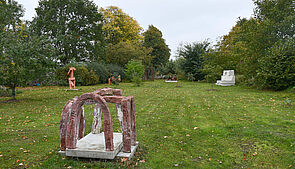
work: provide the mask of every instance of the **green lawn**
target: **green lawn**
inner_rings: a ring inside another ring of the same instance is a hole
[[[262,91],[235,86],[231,87],[225,87],[215,86],[216,91],[207,91],[211,88],[211,84],[190,82],[168,83],[161,81],[145,82],[142,87],[134,87],[129,83],[122,83],[118,86],[111,87],[123,89],[123,96],[131,95],[135,96],[137,128],[139,147],[135,156],[131,161],[115,160],[101,160],[74,158],[67,158],[58,154],[59,146],[59,128],[60,114],[66,102],[73,97],[108,86],[103,85],[80,87],[81,91],[65,91],[66,87],[35,87],[18,89],[22,92],[17,95],[18,102],[2,102],[10,98],[0,98],[0,168],[32,167],[45,168],[104,168],[123,168],[130,167],[151,168],[170,168],[174,167],[187,168],[284,168],[295,167],[295,93],[285,92]],[[85,110],[86,116],[86,130],[90,132],[93,107],[87,106]],[[115,110],[113,104],[111,108],[115,130],[119,129],[118,121],[115,117]],[[291,105],[286,103],[287,98],[292,101]]]

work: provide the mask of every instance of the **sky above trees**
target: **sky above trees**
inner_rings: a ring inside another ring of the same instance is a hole
[[[165,40],[171,50],[172,57],[174,55],[177,48],[180,43],[202,41],[209,38],[209,41],[214,42],[222,36],[228,33],[235,24],[238,17],[244,17],[249,18],[253,13],[254,5],[252,0],[208,0],[204,1],[188,0],[112,0],[93,0],[100,7],[106,7],[111,5],[119,7],[126,13],[138,21],[139,24],[146,30],[148,29],[148,25],[153,25],[162,31]],[[24,19],[31,20],[36,14],[35,9],[38,5],[38,0],[17,0],[25,9],[25,14]]]

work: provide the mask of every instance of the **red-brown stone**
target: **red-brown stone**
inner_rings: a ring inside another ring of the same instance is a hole
[[[85,127],[85,120],[83,106],[89,104],[96,104],[96,108],[100,107],[99,108],[103,115],[103,122],[105,142],[105,146],[107,151],[114,151],[113,138],[113,131],[112,124],[113,126],[111,115],[107,103],[112,103],[116,104],[117,110],[117,115],[119,110],[122,110],[123,114],[123,120],[120,120],[120,124],[122,128],[123,140],[123,152],[127,153],[131,152],[131,145],[134,146],[136,145],[136,126],[134,97],[132,96],[126,97],[122,96],[122,90],[118,89],[104,88],[91,93],[84,94],[77,98],[70,100],[65,106],[62,112],[61,117],[60,133],[61,139],[61,149],[63,152],[66,148],[71,149],[76,149],[77,140],[84,137]],[[97,119],[96,119],[94,127],[97,127]]]
[[[131,147],[130,124],[130,103],[128,99],[126,98],[124,99],[123,99],[121,103],[123,114],[123,145],[123,152],[128,153],[132,152],[131,151]]]

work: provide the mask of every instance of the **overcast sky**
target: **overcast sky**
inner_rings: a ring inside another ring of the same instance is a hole
[[[174,55],[176,50],[180,43],[187,43],[202,41],[206,39],[214,43],[223,35],[227,34],[235,24],[238,17],[244,17],[249,18],[253,13],[254,5],[252,0],[92,0],[100,7],[106,7],[112,5],[117,6],[130,16],[137,20],[140,25],[146,30],[151,24],[161,30],[164,38],[171,51],[172,56]],[[25,9],[25,15],[24,19],[31,20],[36,14],[35,9],[38,5],[38,0],[17,0]]]

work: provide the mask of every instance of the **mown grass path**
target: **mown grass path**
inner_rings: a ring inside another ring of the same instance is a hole
[[[59,128],[60,114],[66,101],[87,92],[91,92],[99,88],[108,87],[104,85],[84,87],[79,87],[81,91],[65,91],[66,87],[42,87],[20,88],[21,93],[17,96],[18,102],[3,102],[6,98],[0,98],[0,168],[32,167],[47,168],[81,168],[85,167],[92,168],[96,167],[115,168],[135,167],[146,168],[170,168],[174,167],[187,168],[286,168],[295,166],[295,94],[288,92],[280,92],[262,91],[235,86],[231,87],[214,87],[215,91],[207,91],[212,88],[210,84],[189,82],[167,83],[160,81],[146,82],[142,87],[135,87],[131,84],[125,83],[111,87],[123,89],[123,96],[135,95],[138,140],[140,145],[135,157],[131,161],[117,160],[110,161],[106,160],[95,160],[63,157],[58,154],[59,146]],[[93,107],[87,106],[85,110],[86,118],[86,131],[90,131]],[[120,129],[116,118],[114,106],[110,106],[113,117],[115,131]],[[293,101],[293,105],[289,105],[284,101],[288,99]]]

